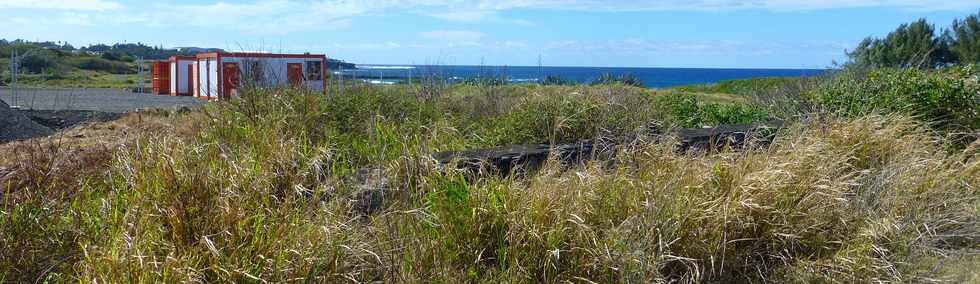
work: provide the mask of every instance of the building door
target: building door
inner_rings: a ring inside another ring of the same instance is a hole
[[[170,66],[169,62],[160,62],[155,62],[153,65],[153,90],[154,94],[161,95],[170,95]]]
[[[195,87],[194,80],[195,76],[193,75],[197,72],[195,72],[193,64],[187,66],[187,74],[186,89],[186,93],[180,95],[192,95],[194,92],[193,88]]]
[[[241,74],[240,69],[238,63],[223,63],[222,77],[223,79],[223,90],[222,99],[230,99],[234,94],[236,97],[239,90],[241,79],[240,81]]]
[[[303,69],[301,63],[287,63],[287,71],[288,83],[292,86],[299,86],[303,81]]]

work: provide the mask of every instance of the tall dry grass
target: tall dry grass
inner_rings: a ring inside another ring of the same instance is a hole
[[[353,98],[328,98],[292,90],[270,90],[243,95],[241,101],[211,105],[171,121],[172,130],[142,132],[109,156],[102,175],[83,175],[70,194],[60,199],[36,198],[40,202],[22,202],[8,193],[26,188],[5,183],[0,224],[0,280],[22,282],[430,282],[885,282],[976,281],[980,247],[980,160],[977,142],[959,151],[945,147],[944,136],[914,119],[899,115],[869,115],[850,118],[813,115],[783,130],[768,148],[714,153],[678,153],[669,141],[640,139],[626,145],[613,160],[566,167],[553,162],[537,173],[528,176],[486,177],[474,180],[434,164],[428,153],[482,143],[462,132],[456,116],[440,113],[439,102],[416,103],[382,95]],[[558,110],[550,117],[581,122],[585,127],[557,124],[543,127],[599,130],[607,122]],[[525,101],[494,117],[505,117],[531,104]],[[614,98],[585,101],[600,108],[620,99]],[[532,121],[513,120],[510,125],[534,125]],[[536,106],[546,111],[551,105],[545,101]]]

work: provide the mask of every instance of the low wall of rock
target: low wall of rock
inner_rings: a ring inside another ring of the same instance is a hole
[[[441,152],[431,155],[435,160],[444,165],[455,165],[458,169],[477,174],[491,174],[508,175],[518,170],[530,170],[540,168],[551,155],[555,155],[556,159],[566,163],[580,163],[590,160],[596,152],[596,143],[591,140],[584,140],[573,143],[553,145],[545,144],[510,145],[491,148]],[[748,141],[753,141],[759,145],[765,145],[770,144],[777,131],[783,127],[782,121],[769,121],[760,123],[722,125],[711,128],[685,128],[679,129],[667,135],[672,135],[676,138],[678,151],[710,151],[728,147],[737,149],[745,147]]]

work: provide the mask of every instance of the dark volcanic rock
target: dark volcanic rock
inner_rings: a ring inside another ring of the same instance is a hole
[[[492,148],[461,151],[440,152],[432,155],[435,160],[442,164],[449,164],[455,161],[457,168],[473,174],[490,174],[507,175],[518,170],[531,170],[540,168],[551,155],[555,155],[556,159],[565,163],[580,163],[591,159],[596,153],[596,147],[608,150],[616,147],[612,145],[602,145],[605,147],[597,147],[593,141],[585,140],[576,143],[553,145],[544,144],[512,145]],[[783,126],[779,120],[761,123],[725,125],[712,128],[686,129],[679,129],[672,134],[678,138],[678,151],[721,149],[725,147],[742,148],[751,140],[761,145],[769,144],[775,136],[777,130]]]
[[[593,151],[593,143],[589,141],[582,141],[577,143],[557,145],[553,147],[547,144],[512,145],[493,148],[453,152],[442,152],[433,154],[433,158],[444,165],[456,160],[458,168],[475,173],[489,173],[506,175],[517,169],[535,169],[543,165],[550,155],[554,154],[558,160],[571,163],[582,162],[590,159]]]
[[[678,129],[674,134],[679,140],[679,148],[684,151],[689,150],[697,150],[718,149],[726,147],[740,148],[744,146],[750,137],[756,138],[758,143],[765,144],[771,142],[778,129],[782,128],[783,121],[769,121],[760,123],[742,124],[721,125],[711,128],[686,128]]]
[[[0,143],[4,143],[17,140],[21,140],[36,137],[45,136],[53,134],[53,130],[38,123],[30,119],[16,110],[11,109],[5,102],[0,101]]]

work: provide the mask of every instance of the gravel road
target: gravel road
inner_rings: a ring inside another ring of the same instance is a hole
[[[126,90],[116,89],[81,89],[19,88],[15,96],[8,87],[2,87],[0,91],[0,99],[12,106],[17,106],[23,109],[48,110],[81,110],[120,113],[134,111],[138,109],[157,108],[178,108],[184,106],[192,106],[206,103],[206,101],[191,97],[178,97],[133,93]]]

